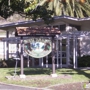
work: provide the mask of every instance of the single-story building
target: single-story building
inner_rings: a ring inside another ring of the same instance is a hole
[[[4,24],[0,25],[0,29],[3,30],[4,34],[1,33],[0,38],[1,38],[0,47],[0,55],[1,57],[1,54],[3,59],[7,59],[13,56],[17,51],[17,49],[20,53],[20,42],[21,38],[19,37],[15,37],[15,33],[17,29],[18,29],[22,31],[32,30],[29,28],[39,28],[38,30],[42,29],[42,28],[46,27],[50,29],[51,28],[59,29],[60,30],[60,34],[58,35],[56,34],[54,38],[55,42],[55,64],[57,68],[67,67],[74,66],[72,67],[77,68],[77,57],[80,56],[86,55],[90,55],[90,30],[90,18],[77,18],[66,16],[58,16],[54,17],[54,22],[53,22],[48,25],[45,24],[43,20],[39,19],[36,21],[22,21],[11,23]],[[23,52],[23,55],[27,57],[28,63],[28,67],[51,67],[52,63],[51,53],[52,51],[48,53],[49,54],[43,57],[38,58],[31,55],[25,52],[25,49]],[[27,40],[30,39],[31,41],[37,38],[37,40],[41,40],[41,39],[45,38],[49,40],[51,38],[49,37],[40,37],[40,36],[35,38],[35,36],[26,36],[28,37],[23,37],[23,40]],[[40,42],[42,41],[37,41]],[[42,30],[41,32],[43,32]],[[72,60],[73,58],[73,62]]]

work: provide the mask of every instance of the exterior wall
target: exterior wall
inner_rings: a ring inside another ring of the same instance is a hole
[[[6,42],[1,42],[0,40],[0,59],[6,59]],[[9,57],[11,57],[15,55],[17,50],[16,44],[9,44]]]
[[[1,29],[0,34],[0,59],[6,59],[6,54],[7,48],[6,41],[2,41],[3,38],[6,38],[6,31],[2,31]],[[16,44],[9,44],[9,47],[11,48],[8,48],[9,52],[9,57],[10,57],[14,54],[16,53],[17,47],[16,49]],[[10,37],[12,32],[11,31],[9,34],[9,38]],[[12,31],[14,30],[12,27]]]
[[[89,32],[85,32],[83,33],[84,35],[83,37],[83,34],[81,38],[80,36],[80,52],[81,56],[86,55],[90,55],[90,27],[90,23],[87,21],[88,22],[84,22],[86,23],[82,25],[81,28],[82,31],[89,31]]]
[[[4,59],[5,58],[5,54],[7,54],[3,51],[5,50],[4,43],[2,42],[0,42],[0,59]]]
[[[5,51],[6,49],[6,43],[5,43],[1,41],[0,42],[0,59],[4,59],[6,55]],[[2,38],[6,37],[6,32],[4,31],[0,31],[0,38]]]
[[[80,52],[81,56],[86,55],[90,55],[90,34],[88,34],[88,36],[86,32],[86,36],[82,37],[80,37]],[[4,59],[2,58],[4,58],[3,55],[4,56],[7,54],[3,52],[6,52],[2,50],[4,49],[3,48],[6,50],[6,43],[4,48],[3,46],[3,42],[0,42],[0,46],[1,44],[0,49],[0,56],[1,54],[0,58]],[[9,53],[10,53],[13,54],[11,53],[15,54],[17,49],[16,46],[16,44],[9,44],[10,49],[9,47]],[[90,26],[87,22],[87,26],[85,23],[85,25],[81,25],[81,31],[89,31],[90,27]],[[12,30],[9,34],[13,34],[14,28],[10,29]],[[2,38],[2,36],[5,37],[5,35],[0,35]],[[11,35],[8,36],[10,37]],[[12,36],[13,36],[14,35],[12,35]],[[73,46],[73,45],[72,44],[72,46]],[[11,56],[11,55],[10,54],[10,56]],[[48,62],[49,62],[49,61],[48,60]],[[1,57],[1,56],[2,56],[2,57]]]
[[[81,28],[81,30],[85,31],[89,31],[89,27],[90,28],[88,25],[87,27],[83,25]]]
[[[80,52],[81,56],[86,55],[90,55],[90,36],[85,36],[87,37],[82,37],[80,40]]]

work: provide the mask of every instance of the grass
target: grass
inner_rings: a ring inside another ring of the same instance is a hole
[[[24,74],[29,78],[25,79],[21,79],[11,80],[11,79],[9,80],[4,77],[9,76],[13,76],[14,74],[14,68],[0,68],[0,82],[2,82],[10,84],[15,84],[27,86],[40,87],[44,87],[56,84],[62,84],[76,82],[88,82],[90,79],[90,70],[86,70],[70,69],[62,68],[64,69],[56,69],[56,73],[57,73],[59,77],[55,78],[53,78],[49,75],[52,73],[52,70],[48,68],[24,68]],[[17,75],[15,76],[19,76],[20,74],[20,68],[17,69]],[[71,76],[71,78],[62,78],[60,77],[64,75],[67,76]]]

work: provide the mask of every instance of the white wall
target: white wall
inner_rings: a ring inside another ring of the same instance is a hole
[[[0,42],[0,59],[5,59],[6,57],[6,43],[4,42]],[[15,54],[17,50],[16,44],[9,44],[9,55],[11,56]]]
[[[82,37],[80,40],[80,50],[81,56],[86,55],[90,55],[90,36],[84,36],[86,37]]]
[[[81,26],[81,31],[89,31],[89,32],[85,33],[87,32],[82,33],[85,34],[85,36],[84,34],[82,38],[81,36],[80,43],[80,50],[81,56],[86,55],[90,55],[90,26],[90,21],[84,21],[84,22]]]

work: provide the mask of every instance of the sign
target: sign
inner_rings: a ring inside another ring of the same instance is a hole
[[[53,28],[46,26],[48,27],[17,27],[16,29],[15,36],[54,36],[58,34],[60,34],[60,32],[59,28]]]
[[[32,38],[25,40],[24,41],[24,51],[30,56],[36,58],[41,58],[47,56],[52,50],[51,39],[39,38],[34,37],[36,38]]]

